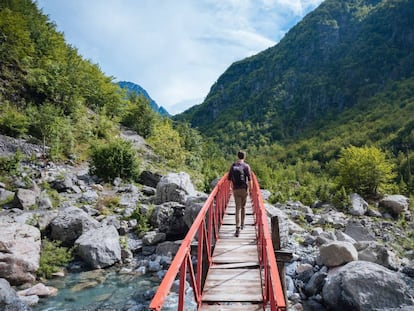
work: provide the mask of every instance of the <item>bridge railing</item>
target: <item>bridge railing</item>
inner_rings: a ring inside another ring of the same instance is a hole
[[[187,273],[189,276],[190,282],[193,289],[194,299],[198,307],[201,305],[203,276],[211,264],[212,260],[212,253],[215,241],[218,239],[219,228],[222,222],[223,216],[230,197],[230,185],[226,174],[218,183],[209,196],[207,200],[197,216],[182,243],[159,287],[149,306],[150,310],[161,310],[175,280],[179,276],[178,306],[177,310],[184,311],[185,303],[185,288]],[[195,271],[193,267],[191,253],[191,245],[196,239],[198,244],[197,259],[197,265]]]
[[[271,311],[286,311],[286,304],[284,294],[282,287],[275,256],[265,208],[264,205],[260,188],[256,176],[252,173],[252,186],[250,193],[253,208],[254,212],[256,225],[259,251],[259,260],[261,269],[263,272],[262,285],[264,305],[262,310],[268,310],[267,307],[269,305]]]

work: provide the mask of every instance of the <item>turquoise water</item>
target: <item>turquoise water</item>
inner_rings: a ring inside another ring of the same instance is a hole
[[[146,310],[155,291],[160,282],[158,278],[150,276],[144,275],[121,273],[114,270],[96,270],[76,273],[72,273],[63,278],[51,280],[45,285],[57,287],[59,291],[57,296],[41,300],[39,304],[32,309],[35,311],[46,310],[50,311],[99,310]]]
[[[103,270],[98,270],[70,273],[65,277],[52,279],[45,283],[48,286],[52,286],[58,288],[58,294],[53,297],[49,297],[41,300],[38,305],[32,307],[33,311],[144,311],[149,310],[149,305],[161,280],[154,274],[141,275],[135,271],[127,272],[123,272],[115,267]],[[162,311],[173,311],[177,310],[178,302],[178,295],[172,292],[167,298]],[[185,311],[197,310],[196,305],[193,301],[193,293],[191,287],[188,287],[186,293]]]

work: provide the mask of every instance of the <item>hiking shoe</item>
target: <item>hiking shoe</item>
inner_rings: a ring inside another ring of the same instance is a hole
[[[236,237],[239,237],[240,230],[241,229],[237,228],[235,234]]]

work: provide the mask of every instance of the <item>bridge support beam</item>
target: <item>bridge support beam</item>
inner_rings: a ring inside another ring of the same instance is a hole
[[[292,257],[292,252],[288,251],[281,251],[280,235],[279,226],[279,221],[278,216],[271,216],[271,237],[277,263],[279,275],[281,280],[281,283],[284,294],[285,300],[287,305],[288,300],[287,295],[286,282],[285,267],[285,263],[291,261],[293,256]]]

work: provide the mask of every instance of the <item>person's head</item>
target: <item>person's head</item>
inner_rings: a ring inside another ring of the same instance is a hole
[[[244,151],[239,151],[238,154],[238,159],[243,160],[244,160],[246,155]]]

